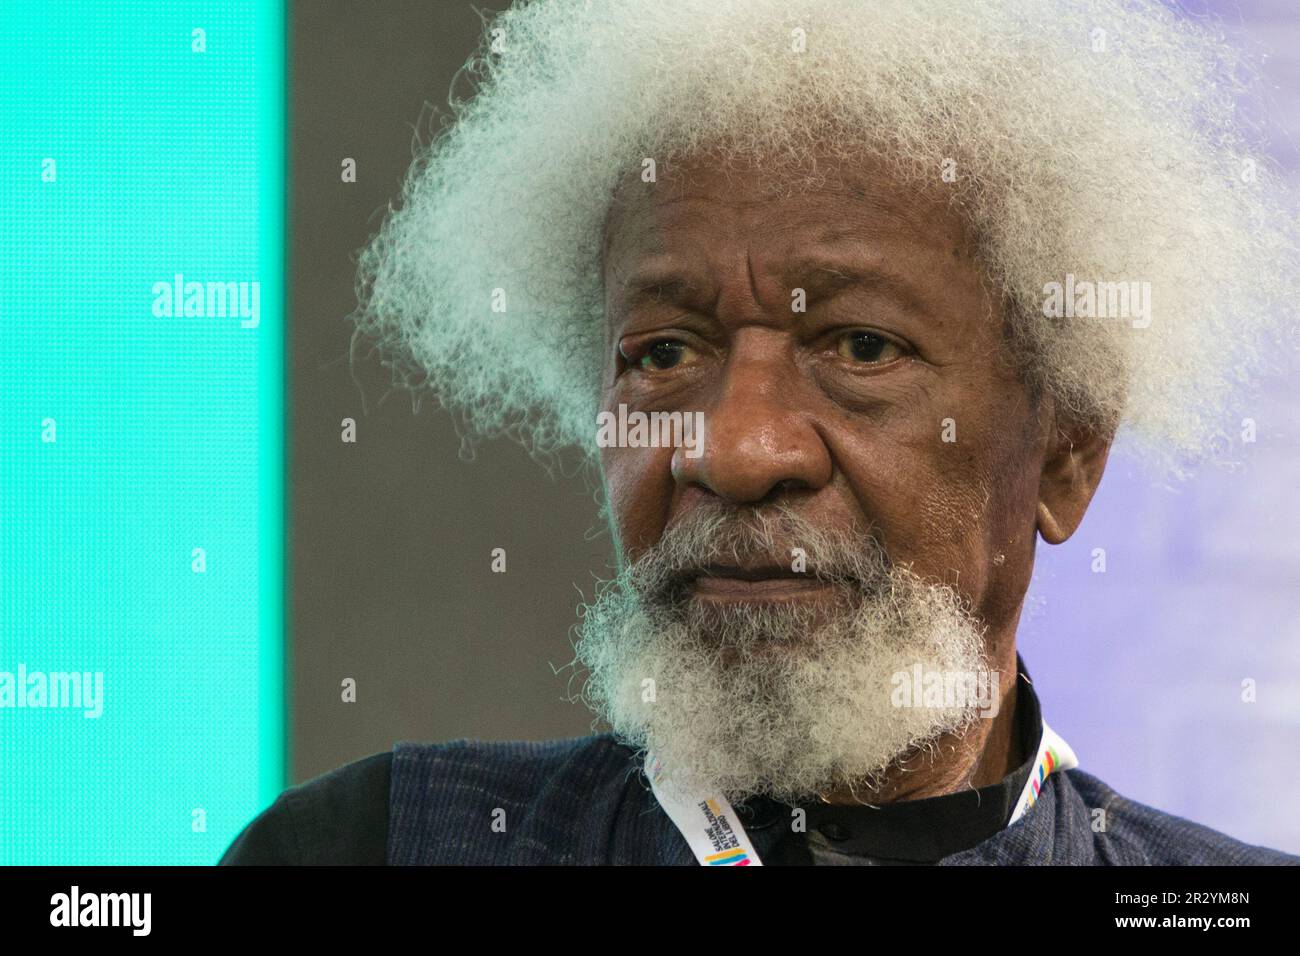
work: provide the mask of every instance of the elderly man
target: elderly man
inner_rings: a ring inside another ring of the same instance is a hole
[[[481,88],[412,171],[405,199],[363,256],[359,331],[388,347],[398,373],[420,377],[481,432],[517,434],[539,452],[576,444],[598,465],[621,570],[582,612],[576,655],[586,699],[612,732],[561,742],[404,745],[288,791],[235,841],[227,862],[870,864],[1298,862],[1125,799],[1085,771],[1046,722],[1015,642],[1037,542],[1063,543],[1081,523],[1115,440],[1128,439],[1166,470],[1209,450],[1235,387],[1261,364],[1275,322],[1294,310],[1296,241],[1272,174],[1233,130],[1232,62],[1215,40],[1155,4],[1099,1],[1053,6],[1008,0],[973,4],[829,0],[551,0],[518,7],[495,20],[471,68]]]

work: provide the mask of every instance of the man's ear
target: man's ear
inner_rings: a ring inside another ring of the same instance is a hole
[[[1051,435],[1048,440],[1040,481],[1037,511],[1037,530],[1048,544],[1059,544],[1071,537],[1081,522],[1093,495],[1099,485],[1109,453],[1113,432],[1062,421],[1052,413]]]

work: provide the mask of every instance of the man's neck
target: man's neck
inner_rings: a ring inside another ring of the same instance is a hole
[[[944,735],[932,745],[912,755],[889,770],[881,787],[873,789],[843,786],[821,795],[824,801],[833,804],[868,804],[877,805],[928,798],[998,783],[1015,770],[1029,755],[1020,753],[1016,719],[1018,675],[1013,647],[1010,665],[999,672],[1000,698],[996,716],[977,719],[964,735]]]

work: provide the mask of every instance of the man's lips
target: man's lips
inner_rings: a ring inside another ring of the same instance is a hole
[[[692,577],[687,586],[693,597],[712,602],[745,602],[815,600],[828,596],[834,589],[833,585],[809,573],[799,573],[780,566],[751,567],[731,566],[710,566]]]

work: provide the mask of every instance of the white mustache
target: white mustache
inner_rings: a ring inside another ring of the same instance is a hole
[[[778,505],[761,512],[716,504],[703,506],[670,526],[658,541],[624,571],[628,585],[648,600],[670,600],[679,596],[694,578],[724,570],[744,576],[800,575],[876,595],[889,586],[892,562],[878,538],[855,527],[828,529],[805,519],[788,506]]]

